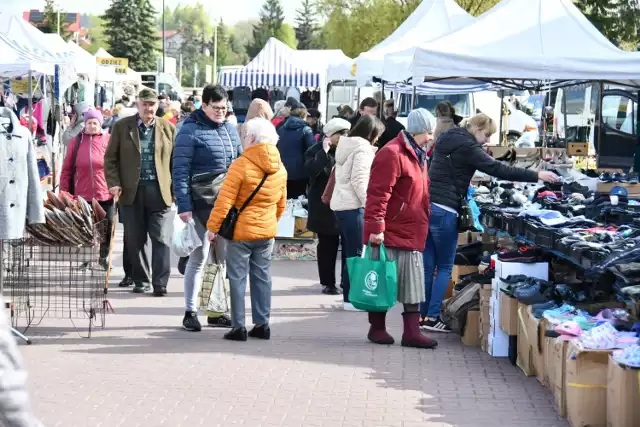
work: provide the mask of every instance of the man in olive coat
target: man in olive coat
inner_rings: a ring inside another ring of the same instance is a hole
[[[170,274],[170,248],[172,215],[170,209],[172,202],[172,181],[171,177],[173,148],[176,131],[173,125],[165,119],[156,116],[158,105],[158,95],[154,90],[146,88],[139,93],[137,104],[138,113],[134,116],[121,119],[114,126],[105,156],[105,173],[110,192],[119,199],[123,219],[127,252],[131,262],[134,286],[133,293],[145,293],[153,284],[153,293],[157,296],[164,296]],[[151,239],[152,249],[152,271],[149,275],[149,263],[145,250],[147,236]]]

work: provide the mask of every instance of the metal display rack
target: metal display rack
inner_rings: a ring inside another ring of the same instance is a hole
[[[96,326],[104,328],[106,321],[106,311],[111,308],[106,296],[106,285],[107,271],[99,265],[100,246],[106,235],[106,220],[94,225],[93,230],[94,238],[92,244],[72,246],[67,243],[61,244],[40,241],[31,236],[21,239],[0,241],[0,289],[9,292],[11,317],[14,333],[28,343],[29,339],[22,334],[32,326],[39,325],[44,318],[69,319],[80,336],[84,336],[76,325],[77,321],[88,320],[87,338],[91,337],[92,329]]]

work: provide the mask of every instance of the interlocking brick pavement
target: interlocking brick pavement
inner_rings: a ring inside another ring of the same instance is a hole
[[[238,426],[261,427],[477,427],[493,425],[513,427],[564,427],[568,424],[554,412],[550,393],[533,378],[526,378],[505,359],[495,359],[477,349],[461,345],[457,336],[437,336],[441,346],[436,350],[403,349],[399,344],[402,331],[400,308],[389,314],[391,332],[398,342],[395,346],[377,346],[366,342],[367,320],[365,314],[339,311],[340,297],[320,295],[315,262],[275,261],[272,270],[274,282],[271,341],[228,342],[222,339],[223,330],[206,328],[200,333],[189,333],[180,329],[183,312],[182,276],[174,269],[167,297],[137,296],[116,287],[111,289],[108,296],[117,313],[107,317],[106,329],[95,331],[91,339],[81,338],[69,320],[48,319],[28,330],[35,344],[20,346],[28,369],[35,410],[46,426],[75,427]],[[115,281],[121,277],[121,270],[115,269]]]

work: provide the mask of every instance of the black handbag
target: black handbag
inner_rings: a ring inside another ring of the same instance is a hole
[[[470,231],[474,232],[478,231],[475,226],[475,221],[471,207],[468,202],[466,195],[468,193],[461,191],[455,176],[453,164],[450,155],[447,155],[452,180],[455,186],[459,201],[458,218],[458,232],[463,232]]]
[[[205,173],[194,175],[191,179],[190,187],[191,189],[191,196],[194,201],[200,200],[204,202],[209,206],[213,207],[227,174],[226,172],[222,173]]]
[[[239,216],[242,212],[249,204],[254,197],[263,185],[267,178],[269,174],[265,174],[258,186],[256,188],[243,204],[240,209],[235,208],[235,206],[232,206],[227,215],[223,221],[218,232],[218,235],[228,240],[233,240],[234,236],[235,229],[237,222]]]

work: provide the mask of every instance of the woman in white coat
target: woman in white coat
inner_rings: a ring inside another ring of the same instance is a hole
[[[380,120],[373,116],[362,116],[347,136],[341,137],[336,151],[335,180],[335,185],[330,205],[338,220],[343,246],[347,258],[362,256],[363,241],[363,217],[370,172],[376,149],[374,145],[385,130],[384,126]],[[355,311],[354,307],[349,301],[349,293],[350,285],[346,262],[343,266],[343,287],[344,309],[348,311]]]

